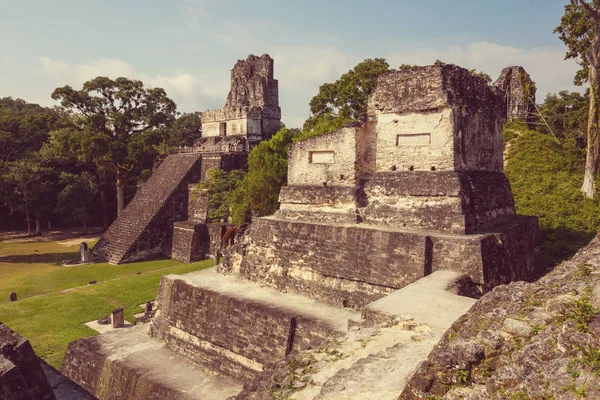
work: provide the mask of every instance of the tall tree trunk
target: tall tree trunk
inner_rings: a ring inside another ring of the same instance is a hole
[[[36,235],[39,235],[41,232],[41,221],[39,217],[36,217],[36,221],[35,219],[36,225]]]
[[[26,221],[27,227],[27,235],[30,236],[31,234],[31,222],[30,215],[28,210],[25,210]]]
[[[596,33],[592,41],[588,55],[589,65],[589,73],[590,95],[589,102],[587,142],[587,149],[584,180],[581,191],[584,196],[589,198],[593,198],[595,193],[595,182],[600,160],[600,116],[598,108],[598,100],[600,81],[599,71],[600,65],[600,26],[596,22]]]
[[[103,231],[107,230],[109,226],[108,211],[108,206],[106,194],[105,190],[106,188],[106,183],[103,179],[99,187],[100,197],[100,206],[102,214],[103,222]]]
[[[116,178],[117,200],[117,216],[119,216],[124,208],[125,207],[124,202],[124,173],[122,169],[118,168],[117,169]]]

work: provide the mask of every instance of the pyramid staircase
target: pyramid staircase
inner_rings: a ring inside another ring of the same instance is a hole
[[[165,226],[171,226],[174,221],[185,219],[187,215],[188,184],[199,180],[202,161],[201,154],[174,154],[168,156],[157,168],[146,183],[140,188],[133,199],[109,228],[92,250],[92,254],[99,259],[106,260],[112,264],[117,264],[155,257],[165,253],[165,246],[170,246],[169,238],[172,234],[172,229],[165,229]]]

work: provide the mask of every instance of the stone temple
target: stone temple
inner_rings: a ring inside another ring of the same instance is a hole
[[[262,140],[268,139],[280,129],[281,112],[278,103],[278,83],[274,76],[274,60],[266,54],[259,57],[251,55],[245,60],[239,60],[231,71],[231,88],[224,108],[202,112],[202,136],[192,148],[177,149],[176,154],[169,155],[155,170],[150,178],[138,191],[133,199],[105,233],[92,250],[94,258],[118,264],[162,256],[171,257],[180,261],[191,262],[205,259],[208,254],[214,254],[215,246],[219,247],[224,224],[206,224],[208,216],[208,198],[195,191],[196,184],[205,179],[207,170],[215,168],[227,171],[246,168],[248,152]]]
[[[156,314],[151,323],[72,342],[63,361],[62,372],[100,399],[223,399],[237,395],[250,399],[254,390],[278,361],[291,360],[302,351],[342,342],[348,337],[390,318],[415,318],[395,337],[407,340],[385,349],[385,357],[370,356],[352,365],[349,357],[339,372],[348,377],[355,366],[360,367],[357,396],[349,395],[353,385],[340,386],[327,381],[296,385],[305,398],[334,399],[347,398],[398,398],[403,388],[386,397],[364,391],[377,390],[379,385],[359,385],[366,378],[369,364],[396,358],[395,364],[372,369],[384,383],[402,385],[454,321],[467,311],[475,300],[445,291],[449,287],[466,281],[480,294],[508,281],[536,279],[540,237],[536,218],[516,215],[510,185],[503,173],[502,126],[507,117],[504,92],[456,65],[437,65],[384,73],[369,100],[367,120],[324,135],[295,143],[289,151],[288,185],[280,192],[281,209],[274,215],[255,219],[226,251],[220,266],[180,276],[164,276],[159,288]],[[232,90],[228,102],[236,98],[244,104],[253,102],[249,93],[237,93]],[[218,131],[251,130],[249,121],[233,125]],[[269,85],[249,83],[246,87],[269,94]],[[371,349],[369,341],[378,340],[375,334],[361,342],[365,352]],[[211,132],[217,132],[216,117]],[[425,333],[416,338],[414,330]]]

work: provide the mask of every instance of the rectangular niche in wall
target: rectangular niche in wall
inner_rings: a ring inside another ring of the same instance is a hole
[[[318,164],[333,164],[334,162],[334,151],[310,151],[309,154],[309,163]]]
[[[415,134],[398,134],[396,140],[396,146],[427,146],[431,144],[431,133],[417,133]]]

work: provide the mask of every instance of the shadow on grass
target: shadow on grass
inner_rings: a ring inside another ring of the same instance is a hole
[[[78,253],[76,252],[66,252],[62,253],[44,253],[36,254],[16,255],[4,256],[0,257],[0,263],[21,263],[28,264],[26,263],[47,264],[62,265],[63,261],[77,259]]]
[[[554,229],[546,228],[541,229],[542,242],[541,247],[541,261],[546,273],[550,272],[558,265],[562,262],[570,258],[580,249],[589,243],[595,236],[597,232],[579,231],[564,227],[559,227]]]

